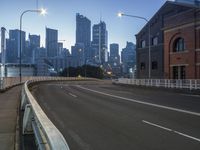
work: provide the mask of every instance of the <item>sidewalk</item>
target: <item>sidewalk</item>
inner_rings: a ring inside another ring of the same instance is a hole
[[[20,99],[21,86],[16,86],[4,92],[5,93],[0,93],[0,150],[14,150],[15,148],[16,130],[17,120],[18,110]]]

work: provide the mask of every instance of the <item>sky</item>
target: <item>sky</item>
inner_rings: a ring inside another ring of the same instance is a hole
[[[42,7],[47,9],[47,16],[42,16],[36,13],[28,13],[24,15],[23,20],[23,25],[22,30],[26,32],[27,39],[29,34],[36,34],[41,36],[41,46],[45,46],[45,27],[53,28],[58,30],[58,40],[65,40],[64,46],[70,50],[71,50],[71,46],[75,44],[76,18],[76,13],[80,13],[90,19],[92,25],[99,23],[100,19],[105,22],[107,27],[108,33],[108,44],[113,43],[119,43],[120,50],[126,46],[126,41],[135,43],[135,36],[142,28],[145,24],[145,21],[139,19],[127,17],[118,18],[117,15],[118,12],[122,12],[128,14],[141,16],[150,19],[159,9],[167,0],[102,0],[0,0],[0,27],[5,27],[8,31],[11,29],[19,29],[20,16],[22,12],[29,9],[33,9],[42,8]],[[8,33],[6,36],[8,37]]]

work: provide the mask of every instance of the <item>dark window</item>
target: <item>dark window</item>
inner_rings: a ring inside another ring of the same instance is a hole
[[[185,50],[185,43],[183,38],[177,38],[174,43],[173,52],[180,52]]]
[[[158,69],[158,65],[157,61],[153,61],[152,64],[152,70],[154,70]]]
[[[144,70],[145,68],[145,63],[143,62],[141,62],[140,66],[140,70]]]
[[[152,37],[152,45],[154,46],[158,45],[158,37],[154,37],[153,39]]]
[[[186,75],[185,68],[185,66],[174,66],[173,69],[173,79],[185,79]]]

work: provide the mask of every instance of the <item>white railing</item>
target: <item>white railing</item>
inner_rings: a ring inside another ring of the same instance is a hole
[[[181,80],[165,79],[130,79],[124,78],[121,78],[114,80],[111,82],[118,84],[116,83],[123,84],[136,85],[140,86],[144,86],[159,87],[170,88],[185,89],[196,90],[200,89],[200,79],[193,79]]]

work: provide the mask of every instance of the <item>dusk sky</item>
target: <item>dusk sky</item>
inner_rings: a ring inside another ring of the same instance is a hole
[[[38,15],[35,13],[27,13],[23,18],[23,30],[26,31],[26,36],[28,36],[28,33],[33,34],[37,34],[41,35],[41,45],[45,46],[45,26],[51,28],[58,30],[58,40],[67,40],[64,42],[64,46],[71,50],[71,45],[74,45],[75,41],[76,19],[75,19],[77,12],[85,16],[91,20],[92,25],[99,23],[100,15],[102,19],[106,23],[108,32],[108,44],[113,43],[119,43],[120,49],[125,47],[126,41],[135,42],[135,34],[145,25],[145,21],[134,18],[125,17],[123,18],[118,18],[117,13],[119,12],[146,17],[149,20],[155,13],[167,0],[101,0],[38,0],[39,8],[43,7],[47,9],[48,13],[45,17]],[[37,4],[36,0],[1,0],[0,5],[0,26],[4,27],[8,30],[11,29],[19,29],[19,21],[20,15],[24,10],[31,9],[36,9]],[[8,33],[6,36],[8,37]]]

